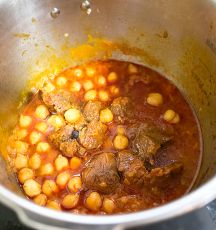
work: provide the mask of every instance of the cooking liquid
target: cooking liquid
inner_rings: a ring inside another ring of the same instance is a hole
[[[112,199],[116,205],[113,213],[119,213],[132,212],[140,210],[147,209],[161,205],[176,199],[189,191],[195,179],[199,169],[202,156],[202,140],[198,121],[194,112],[179,90],[169,81],[159,73],[149,68],[134,64],[136,71],[130,74],[129,67],[130,63],[121,61],[108,60],[106,61],[97,61],[63,71],[59,76],[63,76],[67,79],[67,83],[61,89],[71,91],[71,85],[76,81],[82,86],[86,80],[92,81],[96,91],[103,90],[109,93],[110,100],[103,103],[108,107],[114,98],[121,96],[127,96],[132,101],[134,106],[133,113],[133,122],[143,122],[147,119],[153,121],[159,126],[168,123],[163,119],[163,115],[168,109],[172,109],[179,114],[180,120],[178,124],[171,124],[174,130],[174,135],[172,143],[166,145],[158,150],[155,157],[155,163],[154,167],[161,167],[175,161],[182,161],[184,169],[179,178],[172,180],[162,188],[153,187],[150,189],[137,190],[123,184],[118,188],[116,192],[108,195],[101,194],[103,199],[106,197]],[[106,140],[100,148],[95,150],[87,150],[88,154],[82,160],[81,166],[77,169],[73,170],[69,167],[63,170],[69,172],[71,176],[79,176],[89,160],[92,156],[101,152],[112,152],[116,155],[117,151],[112,144],[117,132],[118,123],[114,121],[108,124],[108,134]],[[36,94],[28,105],[24,107],[22,114],[32,117],[31,125],[27,129],[28,135],[21,140],[29,143],[29,134],[35,130],[36,124],[43,121],[35,116],[35,111],[38,105],[44,104],[39,94]],[[42,135],[41,141],[48,142],[51,147],[49,151],[45,153],[40,153],[42,164],[49,163],[54,164],[55,159],[62,152],[49,141],[48,135],[53,132],[53,128],[48,122],[48,117],[44,122],[48,124],[48,129],[45,135]],[[80,197],[79,204],[74,208],[67,211],[78,213],[85,213],[106,214],[102,209],[94,212],[85,207],[86,191],[82,189],[79,191]],[[160,93],[163,97],[163,103],[159,106],[152,106],[147,103],[147,98],[149,94],[155,92]],[[47,179],[55,180],[59,172],[54,171],[52,175],[46,176],[39,176],[39,169],[34,171],[34,178],[40,185]],[[47,199],[57,201],[60,205],[64,196],[70,193],[67,187],[64,189],[60,189],[58,193],[52,195]],[[84,98],[85,91],[82,87],[79,91],[73,93],[82,109],[84,103]],[[127,149],[131,149],[130,141],[132,133],[127,122],[122,125],[129,140],[129,145]],[[110,72],[115,72],[119,78],[113,82],[108,82],[107,78]],[[98,76],[103,76],[107,79],[103,87],[97,84]],[[28,157],[36,152],[36,145],[29,144]],[[79,68],[85,74],[81,77],[77,77],[74,73],[75,68]],[[96,72],[90,78],[86,74],[86,69],[90,67]],[[129,81],[135,76],[140,76],[144,81],[136,80],[131,87]],[[49,82],[57,88],[56,83],[57,77]],[[66,210],[62,206],[61,209]],[[118,90],[113,91],[114,88]]]

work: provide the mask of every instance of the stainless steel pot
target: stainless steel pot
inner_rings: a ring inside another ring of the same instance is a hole
[[[204,142],[204,151],[201,169],[195,184],[191,192],[183,197],[166,205],[149,210],[125,215],[105,216],[88,216],[59,212],[37,206],[23,197],[11,174],[5,168],[3,159],[1,160],[0,191],[0,201],[15,211],[24,224],[39,229],[81,229],[123,229],[128,227],[153,223],[187,213],[204,205],[216,197],[216,179],[215,175],[216,167],[216,0],[184,0],[178,1],[166,0],[92,0],[92,13],[88,15],[80,9],[81,1],[77,0],[0,0],[0,89],[1,151],[4,152],[4,141],[9,129],[14,126],[17,111],[16,102],[21,91],[32,76],[44,76],[56,67],[63,68],[91,58],[101,58],[104,54],[103,50],[110,49],[110,42],[105,42],[97,48],[97,38],[86,44],[87,33],[97,37],[103,37],[117,45],[109,57],[133,61],[150,66],[163,73],[172,81],[176,83],[194,107],[200,121]],[[56,19],[49,15],[53,7],[57,7],[62,11]],[[82,43],[86,43],[78,49],[69,47]],[[39,77],[33,82],[38,82]],[[88,52],[87,58],[84,58]]]

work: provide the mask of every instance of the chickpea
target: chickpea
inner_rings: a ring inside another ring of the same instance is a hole
[[[122,204],[126,204],[128,201],[128,200],[127,196],[123,196],[119,199]]]
[[[54,168],[52,164],[50,163],[49,163],[42,165],[40,168],[40,175],[43,176],[52,175],[54,172]]]
[[[90,67],[86,67],[86,75],[89,77],[93,77],[95,75],[96,71],[94,68]]]
[[[116,72],[111,72],[107,77],[108,82],[113,83],[117,81],[118,80],[118,76],[117,76]]]
[[[80,158],[76,157],[72,157],[70,161],[70,168],[73,170],[75,170],[79,168],[82,162]]]
[[[163,119],[168,122],[174,124],[179,123],[180,119],[179,113],[178,115],[174,110],[169,109],[169,110],[166,111],[163,116]]]
[[[58,188],[56,184],[53,180],[45,180],[42,186],[42,191],[45,195],[49,197],[50,196],[58,192]]]
[[[100,111],[100,121],[104,123],[108,123],[113,121],[113,115],[110,109],[107,108]]]
[[[79,191],[81,189],[82,185],[81,178],[78,176],[74,176],[76,177],[72,177],[68,183],[68,188],[71,193],[75,193]]]
[[[22,154],[17,154],[16,158],[15,159],[15,163],[14,164],[16,169],[19,169],[24,168],[28,166],[28,160],[27,156],[26,156]]]
[[[100,100],[104,102],[110,101],[108,100],[110,99],[109,96],[108,92],[104,91],[106,90],[100,90],[98,94]]]
[[[45,206],[47,202],[47,196],[44,194],[40,194],[33,199],[33,200],[36,204],[41,206]]]
[[[123,150],[123,149],[127,148],[127,147],[129,143],[127,142],[129,142],[127,137],[123,135],[119,135],[119,133],[114,139],[114,147],[119,150]]]
[[[106,78],[102,75],[100,75],[97,79],[97,84],[102,87],[106,85]]]
[[[53,115],[48,119],[48,123],[52,125],[55,129],[56,130],[60,129],[61,127],[65,126],[65,122],[64,118],[60,115]]]
[[[22,128],[26,128],[31,124],[32,120],[33,119],[29,116],[21,115],[19,120],[19,124]]]
[[[114,86],[110,86],[110,90],[111,94],[115,96],[119,95],[120,91],[119,88],[113,85]]]
[[[61,203],[64,208],[69,209],[75,208],[78,204],[79,200],[79,194],[69,194],[67,195],[63,198],[62,203]]]
[[[75,76],[78,78],[84,77],[83,76],[83,70],[78,68],[75,68],[77,69],[73,69],[75,70],[73,71]]]
[[[48,128],[48,125],[44,122],[39,122],[41,123],[37,123],[35,126],[35,129],[41,132],[42,133],[46,133]]]
[[[97,192],[91,192],[87,198],[86,198],[85,202],[85,206],[90,210],[94,211],[98,211],[100,208],[102,204],[102,200],[100,194]]]
[[[40,142],[37,144],[36,151],[39,152],[48,152],[46,151],[50,150],[50,146],[49,143],[45,142]]]
[[[59,210],[57,211],[61,210],[60,205],[57,201],[49,200],[48,199],[46,206],[47,207],[55,210]]]
[[[130,74],[134,74],[138,73],[138,70],[136,66],[132,64],[129,64],[128,67],[128,73]]]
[[[28,150],[29,146],[26,142],[20,141],[15,141],[15,149],[17,153],[20,153],[25,154]]]
[[[35,169],[36,169],[40,168],[41,164],[41,158],[39,154],[36,153],[32,155],[29,159],[28,163],[30,168]]]
[[[82,87],[80,83],[76,81],[72,83],[70,89],[72,92],[79,92],[80,91]]]
[[[83,82],[83,87],[86,91],[90,90],[94,88],[94,85],[92,81],[88,80],[87,80]]]
[[[85,101],[92,101],[96,100],[97,94],[96,90],[90,90],[86,92],[84,96]]]
[[[115,205],[113,201],[114,200],[112,200],[108,198],[104,198],[103,203],[103,207],[102,205],[103,210],[107,213],[113,213],[114,209],[115,209]]]
[[[59,154],[57,158],[56,158],[54,163],[55,165],[55,167],[57,171],[61,171],[63,169],[67,168],[69,166],[68,159],[60,154]]]
[[[50,114],[48,108],[44,105],[41,105],[37,106],[37,107],[35,111],[36,116],[41,119],[46,119],[49,115]]]
[[[125,130],[123,126],[122,125],[118,125],[117,128],[117,133],[120,135],[125,135]]]
[[[34,131],[30,134],[29,139],[31,144],[33,145],[39,142],[42,136],[39,132]]]
[[[180,118],[179,114],[176,113],[175,117],[174,118],[171,122],[172,124],[176,124],[180,122]]]
[[[157,93],[150,93],[147,98],[147,103],[153,106],[158,106],[162,104],[163,104],[163,98],[161,94]]]
[[[48,93],[52,92],[55,88],[55,86],[50,82],[46,82],[44,86],[44,90]]]
[[[28,131],[25,129],[19,129],[15,131],[15,133],[16,139],[21,140],[25,138],[28,134]]]
[[[72,123],[76,123],[81,117],[81,113],[78,109],[72,108],[68,110],[64,113],[64,116],[67,122]]]
[[[24,192],[25,192],[27,196],[32,197],[34,197],[40,194],[41,192],[41,185],[39,183],[32,179],[29,179],[25,181],[23,186]]]
[[[168,109],[170,110],[168,110],[165,112],[163,117],[165,121],[169,122],[174,119],[174,118],[176,114],[174,110]]]
[[[67,83],[67,79],[65,77],[61,76],[59,76],[56,80],[56,85],[59,87],[64,87]]]
[[[69,172],[63,172],[59,174],[56,179],[56,184],[61,188],[59,189],[64,189],[66,186],[70,178],[70,176]]]
[[[34,177],[34,173],[32,169],[28,168],[23,168],[19,171],[18,176],[19,182],[23,184],[26,180],[31,179]]]

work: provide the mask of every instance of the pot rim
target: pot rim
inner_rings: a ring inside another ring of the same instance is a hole
[[[207,182],[203,185],[190,193],[176,200],[164,205],[154,208],[147,210],[132,213],[128,214],[122,214],[102,216],[92,215],[75,214],[57,211],[39,206],[31,202],[27,199],[19,196],[0,185],[0,201],[14,210],[20,218],[20,219],[24,219],[19,212],[21,207],[25,213],[28,217],[28,213],[39,215],[51,219],[70,223],[86,225],[108,225],[127,224],[127,228],[130,224],[133,225],[137,225],[154,223],[174,217],[182,215],[202,207],[215,198],[216,198],[216,176]],[[27,223],[27,221],[23,221]]]

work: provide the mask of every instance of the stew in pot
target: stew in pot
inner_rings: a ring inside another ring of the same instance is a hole
[[[164,204],[177,198],[189,191],[195,179],[201,160],[201,135],[197,119],[193,111],[178,89],[172,83],[155,71],[146,67],[122,61],[108,60],[92,62],[66,70],[57,76],[45,82],[44,86],[35,94],[33,98],[24,108],[20,115],[18,123],[9,139],[8,150],[10,157],[10,164],[16,174],[20,186],[27,197],[39,205],[59,210],[63,210],[75,213],[106,214],[125,213],[152,208]]]

